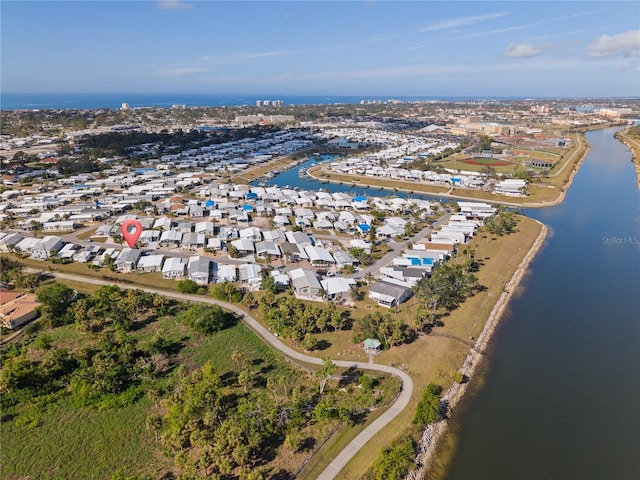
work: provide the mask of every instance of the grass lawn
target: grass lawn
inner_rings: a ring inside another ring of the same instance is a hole
[[[77,235],[77,238],[81,240],[87,240],[91,238],[92,238],[97,229],[97,227],[88,230],[82,233]],[[95,238],[104,238],[102,237],[93,237]]]
[[[157,477],[173,468],[173,460],[164,458],[144,424],[150,405],[144,398],[132,406],[116,410],[77,409],[65,398],[40,410],[27,406],[23,407],[26,420],[3,422],[3,446],[1,454],[4,478],[14,478],[29,475],[33,478],[109,478],[118,467],[129,466],[132,473],[147,473]],[[472,297],[443,320],[444,325],[408,344],[381,352],[374,360],[380,364],[395,364],[409,373],[414,381],[414,391],[409,406],[362,449],[338,476],[342,479],[360,478],[383,448],[404,433],[418,434],[411,423],[420,394],[427,383],[435,382],[446,388],[450,385],[450,373],[460,367],[468,349],[469,338],[479,335],[496,299],[539,233],[541,226],[531,219],[521,218],[516,234],[501,237],[479,234],[469,246],[476,248],[476,259],[483,264],[477,274],[480,284],[488,289]],[[174,317],[165,317],[134,333],[142,341],[160,327],[181,347],[176,356],[176,364],[185,365],[190,370],[210,361],[233,383],[236,369],[230,353],[236,349],[244,354],[264,383],[269,375],[286,372],[293,384],[315,382],[312,375],[300,370],[295,371],[283,362],[280,356],[241,324],[208,337],[196,334],[182,324]],[[350,359],[363,361],[367,359],[359,346],[352,343],[352,331],[330,332],[317,336],[327,347],[314,353],[319,357],[329,354],[334,359]],[[365,425],[352,428],[342,428],[331,437],[301,474],[300,478],[315,478],[331,458],[352,439]],[[78,333],[72,324],[50,332],[54,345],[74,350],[84,343],[86,334]],[[274,460],[274,469],[283,468],[292,471],[309,453],[305,452]],[[390,312],[367,299],[349,311],[354,318],[378,310]],[[124,275],[108,272],[104,274],[131,278],[137,283],[144,278],[149,278],[148,286],[164,288],[158,274]],[[396,314],[410,324],[416,303],[411,300],[399,308]],[[104,272],[94,272],[82,265],[51,265],[50,267],[75,274],[74,268],[80,268],[83,274],[91,273],[100,278]],[[368,415],[368,422],[381,413],[380,409]],[[40,269],[45,263],[26,260],[26,264],[36,263]],[[318,429],[326,433],[328,427],[324,425]],[[177,289],[176,282],[165,282]],[[64,449],[55,450],[57,445],[65,445]],[[114,445],[107,451],[103,445]],[[394,383],[386,380],[389,389]],[[113,439],[123,437],[119,444]]]
[[[154,288],[178,292],[178,281],[162,279],[162,272],[144,273],[140,274],[134,273],[128,273],[112,272],[106,267],[102,267],[98,270],[91,270],[88,265],[75,262],[67,264],[54,264],[50,262],[34,260],[29,258],[17,258],[20,262],[31,268],[40,270],[44,273],[51,271],[85,276],[116,283],[120,282],[125,283],[134,283],[138,286],[143,287]],[[91,285],[83,284],[85,289],[82,288],[78,291],[94,290]],[[72,282],[68,282],[70,287]],[[11,257],[13,260],[17,257]]]
[[[414,382],[414,389],[411,404],[378,435],[365,445],[339,475],[340,479],[360,478],[369,467],[380,451],[403,433],[410,433],[414,431],[411,423],[417,402],[424,386],[430,382],[436,382],[446,388],[451,384],[450,373],[460,367],[466,356],[469,348],[464,342],[477,337],[482,330],[496,299],[539,234],[541,227],[537,222],[523,217],[518,225],[518,233],[510,236],[479,238],[474,239],[471,245],[477,249],[476,258],[484,263],[477,274],[479,282],[488,289],[470,298],[461,306],[444,319],[444,326],[435,328],[432,334],[422,336],[412,343],[384,351],[376,357],[375,363],[405,365]],[[413,307],[411,299],[406,307],[398,313],[411,319]],[[442,334],[458,337],[455,339],[438,336]]]
[[[25,417],[31,419],[32,425],[14,421],[3,421],[2,432],[2,478],[59,479],[109,479],[119,468],[128,467],[130,472],[146,473],[158,478],[168,471],[173,462],[158,454],[153,437],[144,427],[150,404],[148,400],[142,399],[134,405],[122,409],[101,411],[96,409],[76,407],[68,397],[40,409],[28,406],[22,408]]]
[[[473,296],[443,320],[444,326],[435,328],[431,334],[421,336],[411,343],[385,350],[375,357],[375,363],[398,366],[410,374],[414,383],[414,391],[409,406],[380,433],[367,443],[336,478],[343,479],[361,478],[381,450],[402,434],[408,433],[418,436],[411,423],[418,400],[424,387],[432,381],[446,388],[451,384],[450,374],[461,366],[469,350],[470,337],[478,337],[499,295],[540,233],[541,227],[535,220],[519,216],[518,232],[508,236],[497,236],[481,233],[468,245],[476,250],[476,259],[483,264],[477,274],[479,283],[488,289]],[[305,353],[320,357],[328,355],[332,358],[344,360],[367,361],[368,357],[359,346],[352,342],[352,330],[337,332],[330,331],[316,335],[325,347],[319,351]],[[311,479],[316,477],[326,465],[326,461],[334,457],[356,434],[350,430],[345,431],[340,430],[319,451],[316,458],[304,469],[300,478]],[[369,298],[356,303],[356,309],[348,309],[353,319],[378,310],[384,313],[393,311],[379,306]],[[415,309],[415,300],[410,300],[399,307],[396,314],[410,325]],[[261,317],[255,309],[251,315]],[[304,351],[294,345],[289,345],[298,350]]]

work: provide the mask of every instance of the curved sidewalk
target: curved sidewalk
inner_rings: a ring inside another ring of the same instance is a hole
[[[355,367],[365,370],[372,370],[392,374],[401,380],[402,384],[400,393],[392,406],[354,438],[319,475],[318,480],[333,480],[342,469],[367,442],[397,416],[401,413],[410,401],[413,390],[413,383],[409,375],[402,371],[391,366],[351,361],[333,360],[337,366],[345,368]],[[210,298],[141,287],[131,284],[123,285],[115,284],[122,288],[133,288],[160,295],[185,301],[218,305],[236,313],[241,317],[243,322],[272,347],[288,357],[304,362],[317,365],[322,365],[322,359],[303,354],[289,347],[254,318],[236,305]],[[98,285],[113,285],[114,283],[89,277],[58,272],[46,272],[46,273],[62,279],[77,281]],[[40,272],[36,269],[26,269],[33,272]]]

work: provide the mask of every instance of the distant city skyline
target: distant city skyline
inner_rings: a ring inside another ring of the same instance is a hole
[[[640,7],[638,2],[552,1],[519,2],[457,1],[258,1],[116,1],[40,2],[3,0],[0,4],[1,92],[116,93],[122,92],[163,93],[404,96],[522,96],[589,97],[640,96]]]

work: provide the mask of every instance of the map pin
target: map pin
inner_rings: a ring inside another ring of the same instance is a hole
[[[129,247],[133,249],[136,243],[142,232],[142,226],[138,220],[134,219],[129,219],[122,223],[121,228],[121,232],[123,237],[129,246]]]

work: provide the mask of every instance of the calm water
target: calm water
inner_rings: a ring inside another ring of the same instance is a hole
[[[269,185],[276,185],[282,187],[288,186],[292,188],[298,187],[303,190],[318,190],[323,189],[333,193],[336,192],[342,192],[355,195],[362,195],[372,197],[397,196],[403,198],[416,198],[439,202],[451,203],[453,200],[449,198],[430,195],[412,194],[405,192],[394,192],[393,189],[367,188],[357,185],[357,183],[346,183],[341,184],[331,183],[323,183],[310,178],[306,179],[299,178],[299,169],[303,168],[307,169],[313,165],[319,163],[318,158],[312,157],[297,167],[284,171],[266,182]],[[257,185],[261,183],[259,180],[251,183]]]
[[[485,384],[473,395],[467,397],[456,413],[454,429],[458,431],[458,450],[451,464],[446,480],[489,479],[640,480],[640,198],[629,151],[613,137],[614,130],[607,129],[586,134],[591,149],[563,204],[547,209],[526,212],[551,227],[552,232],[544,248],[534,261],[522,295],[511,303],[510,308],[492,342]]]
[[[437,101],[504,100],[519,100],[521,97],[475,97],[455,96],[439,97],[417,96],[324,96],[320,95],[242,94],[236,95],[206,94],[113,93],[12,93],[0,92],[0,109],[7,110],[23,109],[27,110],[40,109],[83,109],[120,108],[122,103],[126,102],[132,107],[148,107],[155,106],[163,108],[178,104],[183,104],[187,106],[209,106],[213,107],[226,106],[255,105],[257,100],[282,100],[285,105],[358,104],[362,100],[377,100],[386,101],[392,99],[396,99],[404,101],[426,101],[433,100]]]

